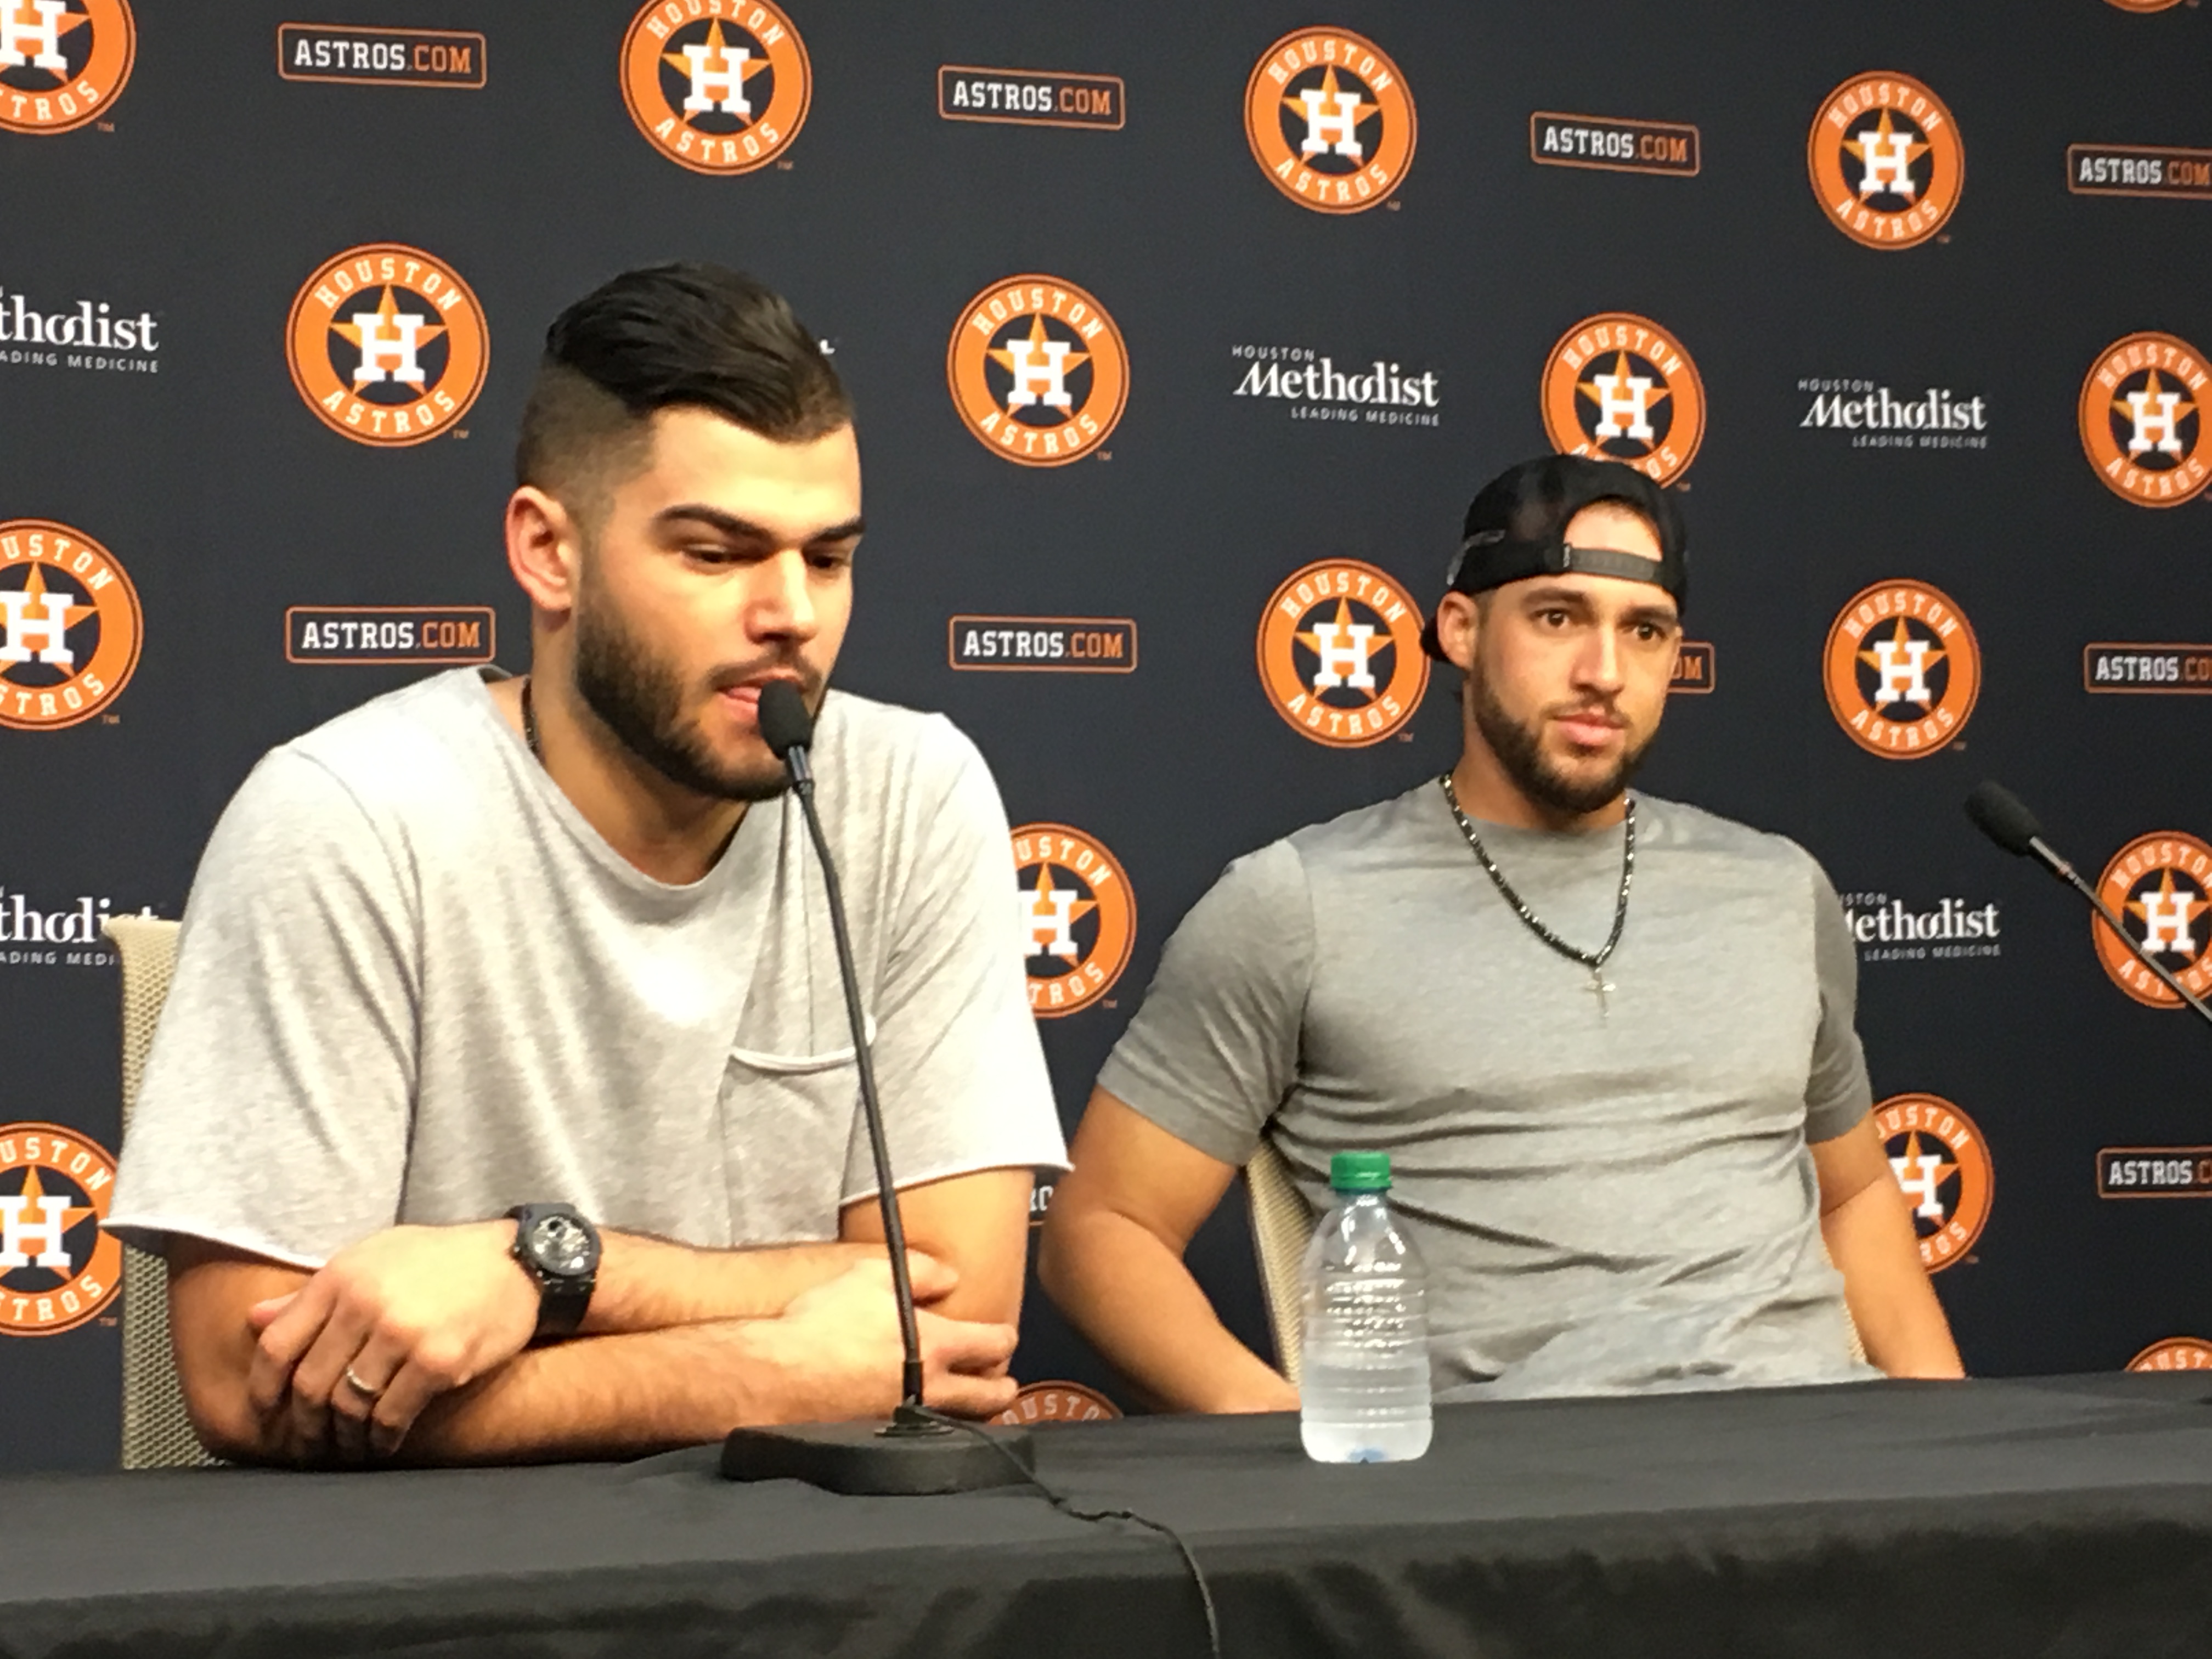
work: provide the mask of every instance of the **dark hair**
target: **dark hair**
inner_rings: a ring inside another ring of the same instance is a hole
[[[852,404],[818,343],[781,297],[744,274],[710,264],[677,261],[623,272],[567,307],[547,331],[545,352],[524,410],[516,453],[516,481],[562,495],[588,520],[597,519],[615,482],[644,464],[652,416],[672,406],[704,408],[775,442],[807,442],[852,422]]]

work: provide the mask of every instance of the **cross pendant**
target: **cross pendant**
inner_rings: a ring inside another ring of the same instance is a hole
[[[1590,981],[1583,989],[1597,997],[1602,1019],[1608,1013],[1607,994],[1616,989],[1616,986],[1604,979],[1599,968],[1590,968]]]

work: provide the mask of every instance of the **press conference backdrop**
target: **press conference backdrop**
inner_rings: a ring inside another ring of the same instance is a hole
[[[1069,1125],[1182,913],[1236,854],[1420,781],[1455,751],[1454,687],[1414,646],[1475,486],[1547,445],[1628,459],[1680,490],[1694,548],[1688,644],[1647,786],[1799,839],[1826,865],[1859,939],[1863,1030],[1888,1146],[1970,1367],[1991,1373],[2205,1364],[2211,1332],[2212,1042],[2039,873],[1978,840],[1957,803],[1986,774],[2011,781],[2165,963],[2204,989],[2212,860],[2212,512],[2205,417],[2212,183],[2207,21],[2194,0],[1739,6],[1226,0],[1206,8],[690,0],[545,6],[507,0],[333,0],[327,5],[0,0],[0,1468],[104,1466],[117,1450],[116,1248],[99,1232],[118,1136],[117,975],[98,922],[120,911],[177,915],[218,810],[269,745],[443,665],[526,665],[527,620],[497,542],[514,426],[547,320],[614,270],[673,256],[731,262],[785,291],[823,337],[859,405],[871,525],[840,684],[952,715],[989,757],[1013,819],[1033,998]],[[1016,1367],[1042,1417],[1109,1410],[1125,1389],[1033,1293]],[[1191,1253],[1232,1328],[1265,1350],[1264,1321],[1236,1197]],[[213,1184],[271,1154],[242,1139]]]

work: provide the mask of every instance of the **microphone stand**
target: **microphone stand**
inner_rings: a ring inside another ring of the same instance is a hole
[[[923,1364],[901,1212],[881,1113],[862,1001],[837,872],[816,808],[808,741],[795,741],[781,750],[821,868],[855,1056],[862,1112],[868,1134],[903,1347],[901,1401],[889,1420],[736,1428],[725,1438],[718,1468],[724,1479],[744,1481],[790,1478],[841,1493],[908,1496],[971,1491],[1021,1483],[1035,1463],[1028,1431],[1017,1426],[954,1426],[926,1409]]]

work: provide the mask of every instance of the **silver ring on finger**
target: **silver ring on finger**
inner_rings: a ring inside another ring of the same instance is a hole
[[[343,1369],[343,1381],[366,1400],[373,1401],[380,1398],[385,1389],[369,1384],[361,1378],[349,1364]]]

